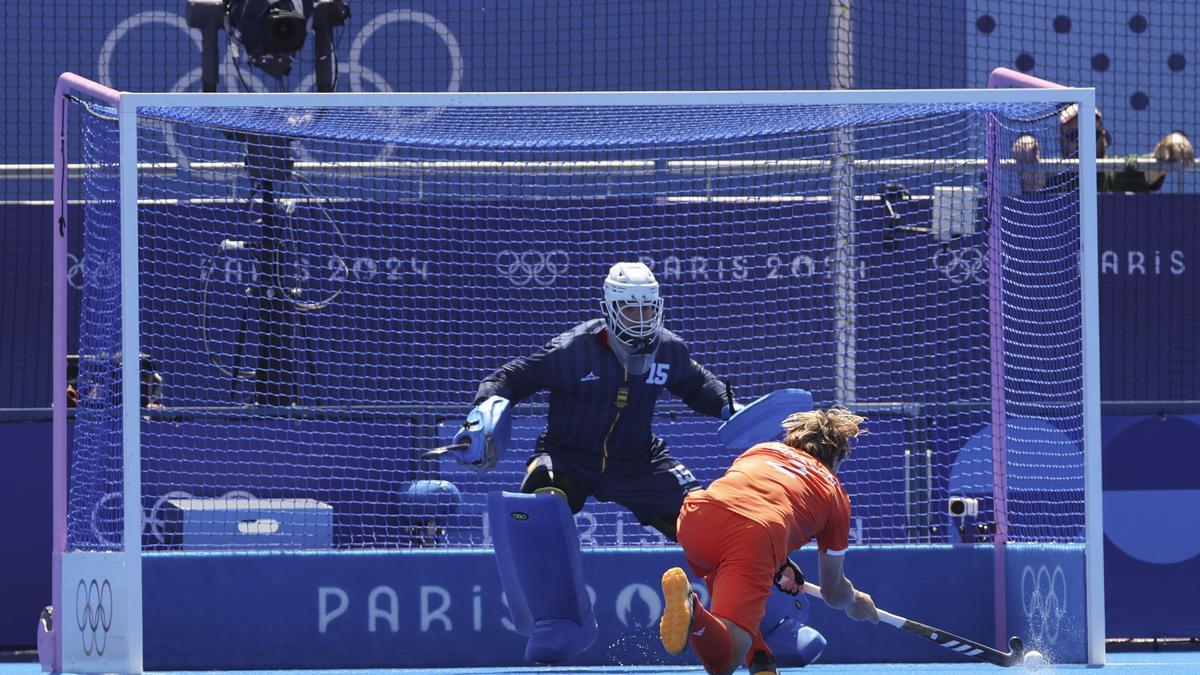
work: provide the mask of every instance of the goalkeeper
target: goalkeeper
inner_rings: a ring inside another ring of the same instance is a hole
[[[756,640],[773,583],[792,595],[802,592],[804,577],[787,555],[815,537],[818,543],[820,583],[823,598],[831,607],[842,608],[851,619],[878,622],[878,615],[871,596],[856,590],[843,573],[843,560],[849,544],[850,502],[836,475],[840,462],[848,455],[850,439],[858,435],[862,418],[839,406],[829,410],[794,413],[783,422],[784,441],[757,444],[735,459],[726,474],[705,489],[688,495],[679,517],[678,535],[691,571],[706,581],[712,601],[711,611],[700,605],[682,568],[672,568],[663,574],[664,612],[660,622],[660,635],[667,652],[680,654],[689,642],[709,673],[732,673]]]
[[[471,443],[459,460],[480,469],[494,467],[502,448],[477,440],[508,407],[545,389],[550,392],[547,428],[538,438],[520,492],[552,491],[567,500],[572,514],[580,511],[589,497],[626,506],[643,524],[654,527],[674,541],[677,516],[685,494],[701,486],[682,462],[670,456],[663,440],[652,433],[651,424],[657,399],[665,388],[701,415],[728,419],[730,397],[725,384],[693,359],[682,339],[663,327],[663,302],[657,281],[648,267],[640,263],[614,264],[603,284],[603,317],[586,321],[558,336],[534,354],[512,360],[485,378],[479,386],[472,413],[454,442]]]

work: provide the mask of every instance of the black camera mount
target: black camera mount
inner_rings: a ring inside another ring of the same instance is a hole
[[[351,14],[344,0],[188,0],[186,18],[188,26],[199,29],[202,35],[202,91],[216,92],[219,74],[217,34],[222,28],[247,51],[250,63],[278,79],[289,73],[294,56],[304,45],[309,25],[313,30],[316,74],[316,88],[318,92],[332,92],[334,83],[333,29],[344,25]]]
[[[256,245],[262,282],[255,291],[259,328],[257,366],[254,371],[256,405],[287,406],[295,404],[298,393],[295,372],[294,343],[299,318],[286,293],[284,257],[288,223],[286,215],[280,212],[275,195],[292,176],[295,157],[290,141],[280,136],[252,133],[229,134],[231,139],[245,144],[245,171],[257,196],[261,239]],[[250,63],[278,79],[289,73],[295,53],[303,47],[310,24],[313,29],[317,92],[332,92],[334,84],[333,28],[343,26],[351,13],[344,0],[188,0],[186,20],[189,26],[202,31],[202,91],[216,93],[219,77],[217,34],[221,28],[246,50]],[[238,344],[239,354],[245,347],[246,318],[242,319]]]

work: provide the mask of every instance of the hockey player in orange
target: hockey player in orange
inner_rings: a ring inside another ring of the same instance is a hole
[[[730,674],[744,661],[753,669],[754,653],[763,643],[759,630],[773,582],[786,593],[802,593],[804,577],[787,555],[815,538],[818,546],[821,595],[830,607],[843,609],[852,620],[879,621],[872,597],[856,589],[843,573],[844,556],[848,548],[851,502],[835,475],[864,419],[837,405],[827,411],[818,410],[791,414],[783,423],[784,441],[757,444],[736,458],[725,474],[706,489],[689,493],[678,518],[678,539],[692,573],[705,580],[712,600],[710,609],[704,609],[691,589],[686,572],[674,567],[663,575],[664,610],[659,630],[666,651],[679,655],[689,642],[709,673]]]

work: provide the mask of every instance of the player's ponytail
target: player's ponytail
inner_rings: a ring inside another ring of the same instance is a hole
[[[791,447],[807,452],[826,466],[832,469],[850,453],[850,439],[866,431],[859,427],[866,418],[855,414],[843,406],[833,406],[827,411],[817,410],[795,413],[786,418],[782,424],[784,431],[784,443]]]

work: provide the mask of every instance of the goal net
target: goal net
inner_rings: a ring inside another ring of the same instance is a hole
[[[322,95],[275,98],[139,97],[130,135],[122,146],[116,110],[97,103],[82,107],[84,254],[94,262],[83,283],[79,336],[77,416],[69,470],[68,550],[121,549],[128,481],[139,483],[145,550],[346,549],[489,546],[485,493],[518,487],[549,402],[544,392],[516,405],[512,448],[497,468],[482,474],[419,457],[453,437],[484,376],[580,322],[600,316],[601,281],[611,263],[639,259],[651,267],[664,290],[666,326],[684,339],[696,360],[730,383],[743,403],[781,387],[808,388],[819,406],[846,403],[870,421],[840,476],[854,502],[855,544],[1084,541],[1084,294],[1078,162],[1055,158],[1057,113],[1070,98],[1041,92],[975,92],[975,97],[913,92],[886,100],[861,92],[790,94],[423,97]],[[666,391],[658,402],[655,430],[705,484],[721,474],[734,455],[716,445],[717,420],[698,416]],[[591,501],[577,519],[584,547],[664,542],[616,505]],[[1042,163],[1016,164],[1010,148],[1027,134],[1040,142]],[[132,345],[138,351],[137,383],[123,379]],[[123,391],[140,397],[136,415],[122,414]],[[121,257],[123,232],[137,254],[136,267]],[[136,318],[135,345],[122,336],[122,321]],[[135,476],[126,470],[131,446],[141,464]]]

